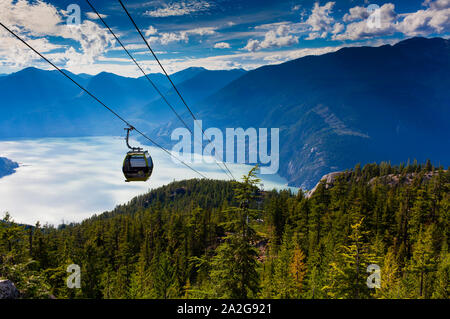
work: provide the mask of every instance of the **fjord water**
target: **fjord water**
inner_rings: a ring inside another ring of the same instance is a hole
[[[93,215],[112,209],[117,205],[126,203],[135,196],[142,194],[152,189],[174,181],[199,177],[196,173],[179,163],[175,163],[166,153],[156,147],[147,147],[151,153],[155,166],[152,176],[147,183],[125,183],[121,168],[124,155],[127,151],[123,137],[83,137],[79,138],[52,138],[0,141],[0,154],[21,164],[15,173],[0,179],[0,215],[8,211],[16,222],[33,224],[39,221],[56,225],[65,222],[78,222]],[[218,179],[228,179],[215,163],[202,163],[192,163],[193,167],[209,178]],[[287,188],[285,180],[276,175],[262,175],[264,189],[280,189]],[[251,169],[251,165],[227,164],[236,178],[240,177]]]

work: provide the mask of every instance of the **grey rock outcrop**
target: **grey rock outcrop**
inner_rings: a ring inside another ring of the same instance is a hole
[[[316,190],[320,183],[324,183],[327,189],[333,186],[335,179],[338,175],[343,174],[343,172],[333,172],[323,176],[313,189],[307,193],[306,197],[309,198],[311,197]]]
[[[19,298],[20,294],[19,292],[12,281],[8,280],[0,280],[0,299],[15,299]]]

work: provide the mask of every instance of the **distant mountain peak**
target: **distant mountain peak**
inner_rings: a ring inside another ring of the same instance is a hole
[[[439,37],[432,38],[418,37],[415,37],[411,38],[400,41],[394,45],[392,46],[396,46],[415,45],[419,44],[421,45],[435,43],[440,44],[444,44],[450,42],[448,41],[450,40]]]
[[[280,128],[280,173],[292,185],[310,188],[325,174],[350,168],[360,162],[364,164],[376,161],[391,161],[396,164],[415,158],[420,161],[428,159],[449,165],[450,151],[441,145],[448,144],[450,122],[450,49],[449,40],[440,38],[418,38],[402,40],[398,44],[375,47],[350,47],[322,55],[304,57],[276,65],[265,66],[248,72],[198,104],[197,108],[203,112],[198,115],[210,127],[267,127]]]
[[[177,72],[190,71],[188,72],[197,71],[203,71],[207,70],[206,68],[202,67],[189,67],[180,71]]]
[[[6,158],[2,157],[0,157],[0,178],[7,175],[13,174],[19,166],[18,163],[12,161]]]

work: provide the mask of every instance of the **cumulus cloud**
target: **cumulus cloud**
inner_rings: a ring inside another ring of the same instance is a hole
[[[344,15],[343,21],[350,22],[345,28],[345,33],[343,29],[338,32],[334,32],[333,39],[338,40],[357,40],[366,39],[383,36],[389,36],[397,33],[401,33],[408,36],[416,36],[420,35],[424,36],[436,33],[444,33],[450,31],[450,0],[427,0],[422,4],[427,8],[411,13],[401,14],[395,13],[395,5],[391,3],[387,3],[371,12],[366,8],[358,6],[350,9],[348,13]]]
[[[322,6],[316,1],[312,10],[311,14],[306,21],[306,23],[310,28],[312,32],[309,35],[307,39],[325,38],[334,28],[335,19],[331,16],[332,12],[335,2],[328,2]]]
[[[228,49],[230,48],[230,44],[226,42],[219,42],[220,43],[216,43],[214,46],[214,48],[221,49]]]
[[[58,32],[59,26],[63,21],[61,15],[55,7],[42,1],[36,1],[31,3],[26,0],[18,0],[17,2],[12,0],[0,0],[0,7],[2,8],[0,12],[0,20],[5,24],[11,26],[15,26],[20,30],[28,32],[29,35],[38,36],[45,34],[53,34]]]
[[[424,10],[420,10],[414,13],[405,15],[404,19],[396,26],[399,31],[409,36],[426,35],[434,33],[442,33],[450,31],[450,0],[443,0],[429,1],[429,0],[424,3],[428,8]]]
[[[194,13],[208,10],[212,5],[206,1],[197,0],[195,1],[185,1],[176,3],[176,2],[168,4],[161,8],[158,8],[154,10],[147,10],[144,14],[152,17],[156,17],[161,18],[161,17],[180,16],[186,15]]]
[[[344,23],[345,22],[349,22],[353,21],[366,19],[368,18],[370,14],[367,8],[365,7],[359,6],[357,6],[349,9],[349,13],[346,13],[343,18]]]
[[[263,40],[258,40],[252,39],[248,40],[247,45],[242,49],[253,52],[263,49],[274,48],[278,48],[292,45],[298,43],[298,37],[292,34],[293,31],[289,24],[277,24],[276,29],[270,30],[266,33]]]
[[[158,32],[158,31],[155,27],[151,26],[149,26],[149,28],[145,30],[144,31],[145,36],[148,37],[152,35],[156,35]]]
[[[82,56],[76,55],[78,59],[74,59],[74,55],[66,57],[69,63],[74,64],[80,63],[83,64],[92,64],[96,59],[101,56],[110,48],[114,47],[115,41],[113,37],[105,30],[101,28],[96,24],[90,21],[84,21],[83,23],[77,26],[64,27],[61,36],[73,39],[79,42],[81,49]]]
[[[335,34],[341,33],[345,28],[344,24],[340,23],[336,23],[333,28],[332,33]]]
[[[394,4],[387,3],[370,13],[367,8],[365,8],[366,12],[364,14],[360,7],[350,9],[350,13],[348,15],[344,16],[347,21],[362,20],[360,21],[353,22],[347,25],[344,33],[340,34],[334,34],[332,39],[343,40],[357,40],[366,39],[377,36],[385,36],[394,34],[396,31],[395,22],[397,18]]]
[[[62,21],[62,18],[54,7],[50,5],[40,1],[31,4],[24,0],[20,0],[14,3],[12,0],[0,0],[0,20],[17,34],[44,53],[61,48],[64,46],[52,45],[46,38],[34,39],[32,37],[48,33],[52,34],[57,32],[58,26]],[[1,27],[0,32],[0,64],[22,67],[37,59],[37,56],[5,30]]]
[[[13,37],[5,30],[2,27],[0,30],[0,65],[9,65],[17,67],[24,67],[37,58],[36,54],[30,50],[21,43],[18,43],[17,39]],[[63,48],[63,46],[50,43],[47,39],[43,38],[34,39],[24,36],[25,40],[31,45],[41,52],[43,53],[47,53],[57,49]]]
[[[425,0],[423,4],[423,5],[428,6],[432,9],[435,10],[447,9],[450,8],[450,0]]]
[[[112,47],[115,43],[113,38],[107,31],[88,19],[79,25],[67,25],[65,22],[65,11],[59,11],[52,5],[39,0],[32,2],[25,0],[0,0],[0,5],[2,9],[0,12],[0,20],[16,32],[20,36],[44,53],[58,49],[65,51],[52,55],[59,62],[66,62],[66,66],[80,63],[89,64],[93,63],[95,59],[104,54],[107,49]],[[30,63],[39,58],[22,44],[4,31],[0,33],[0,43],[4,43],[0,46],[0,52],[2,57],[0,63],[8,65],[21,66]],[[70,46],[55,45],[50,43],[47,37],[59,37],[77,41],[81,49],[77,50]]]

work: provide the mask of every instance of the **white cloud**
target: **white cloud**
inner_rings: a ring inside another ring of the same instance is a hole
[[[174,2],[164,6],[164,7],[153,10],[147,10],[144,14],[153,17],[160,17],[181,16],[191,14],[196,12],[200,12],[208,10],[212,5],[206,1],[198,0],[192,1],[183,1],[178,3]]]
[[[146,45],[142,43],[143,44],[126,44],[125,46],[127,50],[131,51],[147,49],[147,47]],[[115,47],[110,49],[110,51],[119,51],[123,50],[121,46],[117,46]]]
[[[428,6],[432,9],[435,10],[447,9],[450,8],[450,0],[425,0],[423,4],[423,5]]]
[[[94,12],[86,12],[87,17],[90,19],[95,20],[99,19],[97,14]],[[103,14],[99,14],[102,19],[104,19],[108,17],[108,16]]]
[[[198,28],[188,30],[183,32],[186,32],[187,34],[196,35],[200,35],[202,36],[206,35],[210,35],[215,34],[216,30],[215,32],[216,28],[214,27],[202,27]]]
[[[85,64],[71,64],[66,67],[66,69],[75,74],[83,73],[88,74],[95,75],[102,72],[107,72],[117,74],[122,76],[131,77],[138,77],[143,75],[131,60],[124,61],[127,63],[117,63],[114,58],[101,58],[100,56],[99,60],[103,63]],[[155,68],[155,73],[160,71]],[[149,52],[145,52],[146,56],[148,56]]]
[[[33,39],[34,36],[49,33],[55,33],[58,28],[58,24],[62,23],[62,18],[54,7],[50,5],[40,1],[30,4],[24,0],[20,0],[14,3],[12,0],[0,0],[0,21],[21,37],[39,50],[44,53],[54,50],[64,48],[64,46],[51,44],[46,38]],[[0,27],[0,65],[5,66],[24,67],[36,60],[40,60],[38,56],[15,38],[8,32]]]
[[[39,58],[35,53],[30,50],[21,43],[19,43],[17,39],[13,37],[5,30],[2,27],[0,30],[0,65],[4,66],[23,67],[27,66],[33,61]],[[27,42],[41,52],[46,53],[58,49],[63,48],[63,46],[55,45],[50,43],[47,39],[43,38],[37,39],[31,39],[27,37],[24,37]]]
[[[328,2],[322,6],[316,1],[312,10],[311,14],[306,21],[306,24],[310,26],[311,32],[307,39],[325,38],[334,28],[335,19],[331,16],[332,12],[335,2]]]
[[[420,35],[425,36],[430,34],[450,32],[450,0],[427,0],[422,4],[428,8],[411,13],[399,14],[395,13],[395,5],[391,3],[387,3],[382,6],[371,13],[368,12],[367,8],[359,7],[351,8],[347,14],[343,18],[344,21],[356,21],[346,25],[345,32],[335,32],[333,36],[334,40],[354,40],[369,39],[374,37],[389,36],[397,33],[401,33],[407,36],[416,36]]]
[[[221,49],[228,49],[230,48],[230,44],[225,42],[218,42],[220,43],[216,43],[214,46],[214,48]]]
[[[148,37],[152,35],[156,35],[158,32],[158,30],[153,26],[148,26],[150,27],[145,30],[144,31],[145,36]]]
[[[346,13],[343,18],[344,23],[345,22],[348,22],[366,19],[368,18],[370,14],[367,8],[365,7],[359,6],[357,6],[349,9],[349,13]]]
[[[436,33],[450,32],[450,0],[443,0],[431,1],[427,1],[423,4],[429,7],[425,10],[420,10],[414,13],[406,14],[403,20],[397,24],[397,28],[399,31],[409,36],[426,35]]]
[[[221,70],[239,68],[243,68],[248,70],[253,69],[270,64],[277,64],[310,55],[319,55],[331,52],[335,52],[342,47],[340,46],[336,47],[311,48],[301,49],[286,50],[275,52],[264,51],[250,52],[246,52],[213,56],[202,58],[163,59],[161,61],[167,70],[171,73],[179,71],[189,67],[204,67],[211,70]],[[154,64],[152,61],[147,62],[143,62],[148,72],[159,72],[158,68]]]
[[[186,30],[174,32],[160,32],[155,28],[151,26],[150,28],[145,31],[145,34],[148,38],[148,42],[159,43],[163,45],[166,45],[173,42],[188,42],[190,36],[201,36],[212,35],[216,33],[216,27],[202,27]]]
[[[17,222],[32,224],[36,222],[58,224],[64,220],[68,222],[78,222],[93,215],[112,209],[117,205],[126,203],[134,197],[173,181],[199,177],[196,173],[180,164],[175,164],[166,153],[155,147],[148,147],[156,167],[147,183],[125,183],[121,169],[125,148],[122,137],[90,137],[88,138],[66,138],[0,142],[0,153],[24,165],[18,168],[16,173],[0,179],[0,219],[7,210]],[[197,170],[213,179],[227,179],[226,175],[212,163],[201,162],[190,164]],[[266,189],[285,188],[286,181],[276,176],[270,177],[262,176]],[[252,167],[241,164],[227,164],[235,176],[242,176]],[[23,152],[24,147],[28,152]]]
[[[20,31],[25,31],[30,35],[39,36],[45,34],[53,34],[58,32],[59,26],[63,21],[61,15],[55,7],[42,1],[37,1],[30,3],[26,0],[19,0],[16,2],[12,0],[0,0],[0,5],[1,9],[0,14],[0,19],[6,26],[16,26]]]
[[[90,64],[94,63],[95,59],[102,55],[110,48],[114,45],[114,39],[107,31],[88,19],[79,25],[67,25],[65,22],[65,11],[59,11],[53,6],[42,1],[36,1],[32,2],[25,0],[19,0],[16,2],[12,0],[0,0],[0,5],[2,9],[0,12],[0,20],[12,29],[21,37],[28,41],[37,45],[36,49],[46,52],[57,49],[65,49],[65,53],[62,53],[54,55],[58,62],[65,62],[67,66],[75,64]],[[0,62],[3,65],[24,65],[40,59],[21,43],[3,31],[0,35],[0,43],[5,43],[0,48],[0,53],[3,58]],[[81,50],[77,50],[72,47],[59,45],[51,45],[48,39],[44,37],[58,37],[78,41]]]
[[[154,43],[158,42],[162,44],[162,45],[166,45],[172,42],[188,42],[189,38],[186,32],[172,32],[168,33],[161,33],[160,36],[153,36],[149,38],[149,42],[154,42]]]
[[[388,3],[380,7],[374,11],[364,19],[365,15],[360,9],[354,10],[350,9],[350,14],[347,18],[347,21],[365,19],[361,21],[353,22],[347,25],[344,33],[340,34],[334,34],[332,39],[341,40],[357,40],[366,39],[378,36],[385,36],[394,34],[396,31],[395,22],[398,17],[396,13],[394,4]]]
[[[78,41],[81,47],[81,54],[77,52],[71,47],[72,51],[68,52],[67,61],[68,64],[90,64],[94,63],[96,59],[104,54],[110,48],[114,47],[115,43],[113,36],[93,22],[87,20],[77,26],[64,26],[62,29],[61,36]]]
[[[336,23],[333,28],[332,33],[335,34],[341,33],[345,28],[344,24],[340,23]]]
[[[248,40],[247,45],[242,49],[253,52],[263,49],[274,48],[278,48],[292,45],[298,43],[298,37],[291,34],[293,31],[289,24],[282,23],[271,25],[277,28],[268,31],[265,35],[263,40],[258,40],[252,39]],[[270,25],[265,25],[254,28],[264,28],[271,27]]]

